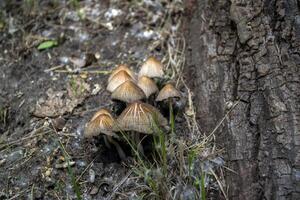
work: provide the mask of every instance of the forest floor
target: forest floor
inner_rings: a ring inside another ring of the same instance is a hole
[[[76,198],[91,199],[194,199],[205,194],[200,192],[202,180],[182,174],[184,170],[197,171],[201,161],[201,174],[206,192],[206,196],[219,196],[224,185],[219,169],[224,163],[212,145],[207,145],[211,138],[204,141],[195,121],[195,111],[192,104],[192,92],[186,87],[182,73],[184,65],[184,40],[179,32],[180,20],[184,8],[180,0],[169,3],[165,1],[95,1],[91,0],[81,1],[60,1],[48,0],[39,2],[26,0],[24,1],[0,1],[0,181],[0,199],[72,199]],[[170,167],[170,171],[174,171],[173,176],[185,176],[181,178],[173,178],[166,186],[169,194],[162,195],[163,190],[154,190],[145,175],[139,175],[132,170],[132,160],[121,162],[115,150],[106,148],[101,137],[89,141],[83,137],[84,125],[100,107],[111,108],[113,103],[106,89],[107,76],[115,66],[122,63],[127,64],[136,71],[147,57],[152,55],[164,62],[167,79],[176,83],[186,99],[186,110],[177,116],[175,122],[177,138],[181,145],[173,147],[177,149],[188,147],[188,151],[182,150],[182,167]]]

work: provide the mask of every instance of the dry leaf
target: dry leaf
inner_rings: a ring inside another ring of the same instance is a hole
[[[47,93],[47,97],[46,101],[44,98],[39,99],[36,105],[33,115],[37,117],[57,117],[62,115],[66,113],[70,113],[90,95],[90,86],[83,80],[79,78],[73,78],[68,85],[67,90],[63,91],[55,91],[51,88],[47,90],[46,95]]]

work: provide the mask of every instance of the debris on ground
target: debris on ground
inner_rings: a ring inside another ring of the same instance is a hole
[[[33,114],[34,116],[43,118],[46,117],[56,117],[61,116],[67,113],[70,113],[90,95],[90,87],[83,79],[77,78],[73,78],[75,79],[71,79],[68,85],[66,90],[62,91],[55,91],[51,88],[48,89],[46,93],[47,97],[46,99],[42,98],[38,100],[35,110]]]

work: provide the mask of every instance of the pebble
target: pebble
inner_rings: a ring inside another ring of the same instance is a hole
[[[91,189],[90,194],[91,195],[96,195],[98,193],[99,189],[99,188],[95,186]]]
[[[76,165],[75,164],[75,162],[74,161],[70,161],[69,163],[68,162],[64,162],[59,164],[55,164],[55,168],[60,169],[69,167],[68,166],[68,163],[69,165],[70,166]]]
[[[45,174],[48,178],[50,176],[53,169],[51,168],[47,169],[47,171],[45,173]]]
[[[91,167],[89,170],[89,181],[90,183],[94,183],[95,181],[95,176],[96,176],[95,172]]]
[[[60,117],[56,118],[52,121],[55,128],[55,129],[59,131],[63,129],[65,125],[66,121],[63,117]]]

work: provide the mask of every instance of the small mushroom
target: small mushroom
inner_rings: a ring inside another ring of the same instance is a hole
[[[154,107],[146,103],[140,102],[139,101],[131,104],[125,109],[117,119],[117,124],[121,130],[126,131],[134,131],[134,137],[135,141],[140,152],[144,152],[141,144],[140,137],[139,133],[150,134],[151,134],[155,131],[155,127],[157,126],[162,127],[167,127],[167,121],[158,110]]]
[[[170,83],[169,83],[165,85],[160,91],[156,99],[156,101],[161,101],[172,98],[181,97],[181,95],[179,91]]]
[[[118,137],[113,131],[114,123],[115,125],[115,120],[108,110],[104,109],[100,109],[99,111],[95,113],[91,120],[86,124],[84,132],[84,136],[88,138],[92,138],[91,137],[100,135],[101,133],[105,134],[106,138],[104,136],[106,144],[109,142],[115,146],[121,159],[125,160],[126,156],[124,152],[120,146],[113,138],[114,135],[114,137]],[[108,141],[106,141],[107,138]]]
[[[142,89],[140,87],[130,80],[128,80],[123,83],[114,90],[111,96],[112,96],[112,99],[118,100],[129,103],[146,98],[146,96]]]
[[[122,70],[122,71],[117,72],[111,79],[108,83],[107,88],[107,89],[109,92],[113,92],[116,88],[126,81],[129,80],[133,80],[133,79],[127,72]]]
[[[175,88],[172,84],[168,83],[161,89],[156,99],[156,101],[162,101],[167,100],[168,102],[169,107],[168,108],[169,118],[171,126],[171,130],[173,134],[174,132],[174,115],[175,115],[173,111],[173,105],[172,99],[176,98],[180,98],[181,96],[180,92]]]
[[[162,115],[156,108],[149,104],[138,101],[137,102],[131,103],[121,114],[117,119],[118,125],[120,126],[121,130],[128,131],[136,131],[142,133],[148,134],[152,134],[153,132],[154,123],[160,123],[156,125],[159,126],[163,126],[163,127],[167,126],[167,121]]]
[[[116,69],[114,69],[108,79],[108,82],[110,82],[114,75],[116,75],[118,72],[123,71],[127,72],[128,75],[131,76],[132,79],[135,80],[136,80],[136,75],[127,65],[121,64],[123,65],[119,65]]]
[[[146,76],[141,76],[140,78],[139,76],[138,82],[138,86],[143,90],[146,95],[147,98],[158,91],[158,88],[155,82],[150,78]]]
[[[142,66],[139,72],[139,77],[144,76],[146,76],[152,78],[162,78],[164,74],[163,70],[163,66],[162,63],[155,58],[153,57],[149,57]]]
[[[114,134],[111,130],[113,126],[113,122],[114,120],[112,116],[107,109],[100,109],[100,110],[96,112],[92,118],[86,125],[84,133],[84,136],[88,138],[95,136],[97,136],[101,133],[104,133],[111,136]]]

